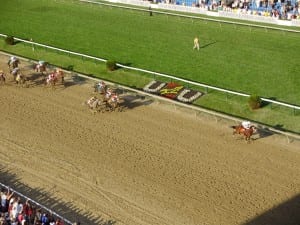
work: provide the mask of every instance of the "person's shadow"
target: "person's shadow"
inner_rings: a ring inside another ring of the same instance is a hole
[[[218,42],[216,40],[215,42],[211,42],[202,46],[199,47],[201,48],[205,48]]]

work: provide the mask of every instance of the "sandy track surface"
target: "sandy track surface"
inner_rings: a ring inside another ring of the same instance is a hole
[[[148,98],[143,99],[131,93],[127,94],[126,101],[127,109],[123,112],[101,113],[93,114],[82,103],[93,94],[92,83],[87,81],[75,82],[73,77],[67,75],[65,87],[60,85],[54,89],[42,85],[40,81],[41,77],[30,69],[26,62],[22,62],[21,68],[31,80],[28,88],[17,87],[9,76],[6,85],[0,86],[0,110],[1,114],[0,129],[0,161],[1,167],[0,180],[21,191],[26,191],[28,195],[73,221],[79,219],[83,224],[170,225],[223,225],[246,224],[299,224],[300,180],[300,146],[298,142],[287,143],[284,138],[274,135],[259,138],[249,144],[234,136],[228,122],[223,121],[217,123],[208,116],[202,115],[197,117],[187,111],[177,110],[165,104],[159,104]],[[1,56],[0,61],[0,69],[7,71],[7,56]]]

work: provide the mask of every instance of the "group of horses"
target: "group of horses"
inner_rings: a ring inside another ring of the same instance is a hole
[[[48,63],[43,61],[39,61],[38,63],[33,65],[33,67],[34,71],[41,74],[43,81],[44,85],[48,85],[53,87],[57,84],[59,80],[61,80],[61,84],[64,84],[64,74],[62,70],[57,68],[54,71],[47,74],[47,67]],[[25,85],[28,80],[28,78],[22,73],[20,68],[19,67],[20,61],[17,57],[13,56],[11,57],[10,57],[7,63],[9,70],[9,72],[13,77],[14,82],[18,85]],[[4,70],[0,70],[0,84],[4,84],[6,80],[6,76],[3,71]]]
[[[43,61],[39,61],[38,63],[34,65],[34,68],[35,72],[40,73],[41,73],[44,78],[44,83],[45,85],[49,85],[53,87],[60,81],[61,81],[62,86],[64,83],[64,73],[61,69],[57,68],[53,71],[48,74],[47,73],[47,68],[48,62]]]
[[[119,95],[106,84],[102,80],[100,82],[94,85],[94,92],[98,93],[98,96],[93,96],[85,102],[88,106],[90,110],[94,112],[115,111],[118,109],[118,111],[122,111],[122,107],[120,107],[120,102]],[[34,65],[34,71],[41,74],[44,78],[44,84],[54,87],[58,83],[59,79],[63,85],[64,83],[64,74],[62,70],[56,68],[52,73],[47,74],[47,68],[48,62],[40,61]],[[14,56],[9,59],[8,64],[10,74],[13,74],[14,80],[17,84],[24,84],[27,80],[26,76],[22,74],[19,68],[20,60]],[[238,134],[242,135],[248,144],[251,140],[251,136],[257,132],[257,128],[252,125],[246,128],[241,124],[232,127],[234,130],[232,135]],[[4,70],[0,70],[0,84],[5,84],[6,77],[3,71]]]
[[[19,59],[14,56],[12,56],[7,62],[10,74],[13,76],[13,80],[17,83],[15,84],[21,85],[25,84],[27,79],[26,78],[26,77],[21,71],[19,67],[20,61]],[[5,82],[5,76],[3,72],[3,82]]]
[[[108,87],[108,85],[104,83],[106,82],[100,81],[100,82],[94,85],[94,92],[98,93],[98,96],[93,96],[89,99],[86,102],[86,103],[90,109],[94,112],[99,112],[110,111],[110,112],[118,110],[118,111],[122,111],[122,107],[120,105],[120,100],[119,96],[115,91]]]

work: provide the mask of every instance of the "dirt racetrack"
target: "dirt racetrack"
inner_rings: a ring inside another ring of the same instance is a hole
[[[254,225],[262,224],[277,225],[300,225],[300,142],[287,143],[285,138],[274,134],[258,138],[250,144],[232,136],[231,123],[222,120],[217,123],[211,117],[204,114],[197,116],[185,110],[176,110],[168,105],[160,104],[148,98],[143,99],[129,92],[125,102],[128,108],[123,112],[112,112],[93,114],[82,103],[93,94],[92,83],[86,80],[78,81],[73,77],[67,75],[65,86],[60,85],[54,89],[42,86],[39,76],[22,60],[21,68],[31,80],[28,88],[18,87],[12,82],[10,74],[5,85],[0,86],[0,110],[1,114],[0,127],[0,181],[9,185],[52,209],[72,221],[79,220],[84,224],[119,225]],[[0,69],[7,71],[8,56],[0,56]]]

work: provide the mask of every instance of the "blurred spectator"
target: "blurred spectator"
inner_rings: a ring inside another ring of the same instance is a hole
[[[6,191],[5,189],[1,189],[1,210],[0,210],[2,213],[6,213],[8,212],[9,202],[12,197],[14,193],[9,191],[11,190],[9,189]]]

